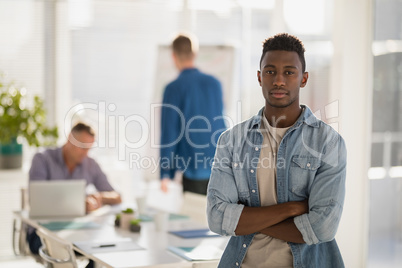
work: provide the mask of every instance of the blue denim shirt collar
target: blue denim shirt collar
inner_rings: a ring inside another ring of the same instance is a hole
[[[303,110],[301,114],[294,125],[293,125],[291,129],[300,127],[303,123],[304,123],[312,127],[318,128],[319,126],[319,121],[314,115],[310,109],[305,105],[300,105]],[[250,129],[260,128],[261,120],[262,115],[263,117],[263,112],[265,108],[266,107],[262,107],[259,111],[257,115],[253,117],[253,121],[250,125]]]

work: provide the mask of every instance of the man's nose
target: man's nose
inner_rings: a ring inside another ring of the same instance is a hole
[[[281,86],[285,85],[285,80],[283,75],[281,74],[277,74],[274,78],[274,85],[277,86]]]

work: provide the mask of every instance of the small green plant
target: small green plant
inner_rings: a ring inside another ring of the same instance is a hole
[[[131,208],[127,208],[124,210],[122,210],[122,213],[129,214],[133,214],[134,212],[135,211]]]
[[[141,221],[141,219],[133,219],[130,221],[130,225],[139,225],[139,224]]]
[[[131,219],[130,222],[130,226],[129,228],[131,232],[140,232],[141,228],[140,222],[142,221],[139,219]]]
[[[120,224],[121,214],[116,214],[115,217],[115,222],[114,220],[115,226],[120,226]]]
[[[25,138],[30,146],[47,146],[56,144],[58,136],[58,131],[57,127],[48,127],[46,123],[46,114],[43,101],[40,97],[36,95],[32,98],[28,98],[27,91],[24,87],[20,87],[11,82],[6,81],[5,74],[0,72],[0,144],[10,144],[20,137]]]

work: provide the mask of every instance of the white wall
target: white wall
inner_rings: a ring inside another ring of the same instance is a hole
[[[367,172],[369,167],[371,122],[371,89],[372,57],[371,50],[372,28],[371,1],[363,0],[350,1],[344,0],[338,0],[334,2],[334,13],[335,22],[333,35],[334,55],[331,68],[330,97],[332,101],[339,100],[339,129],[346,142],[348,153],[346,191],[346,196],[343,215],[336,239],[338,243],[344,259],[346,267],[366,267],[366,259],[368,244],[368,185]]]

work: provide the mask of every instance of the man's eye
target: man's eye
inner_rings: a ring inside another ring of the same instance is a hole
[[[269,74],[274,74],[274,71],[270,70],[268,70],[264,73]]]
[[[285,74],[287,75],[291,75],[295,73],[291,71],[290,71],[286,71]]]

